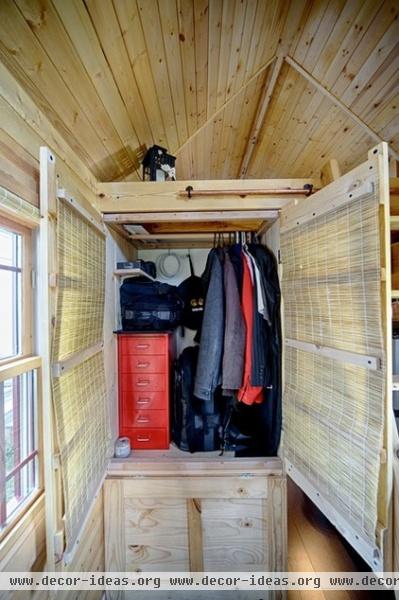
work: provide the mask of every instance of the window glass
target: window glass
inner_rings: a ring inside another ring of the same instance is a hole
[[[38,487],[38,442],[37,419],[37,379],[35,371],[31,371],[0,383],[0,446],[6,450],[0,460],[0,527],[4,527],[12,516]]]
[[[0,313],[1,332],[0,339],[0,360],[18,356],[21,352],[22,297],[22,288],[21,284],[22,272],[21,252],[22,248],[22,235],[8,230],[0,226],[0,288],[1,292]]]

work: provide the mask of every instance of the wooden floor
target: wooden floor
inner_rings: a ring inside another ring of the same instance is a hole
[[[288,570],[294,571],[321,572],[326,571],[371,571],[367,565],[348,544],[317,508],[292,481],[288,479]],[[394,594],[390,592],[344,591],[293,591],[288,593],[288,600],[320,600],[324,599],[345,600],[375,600],[382,598],[389,600],[394,599]]]

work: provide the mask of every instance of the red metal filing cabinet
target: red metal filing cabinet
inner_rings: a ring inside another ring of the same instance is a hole
[[[119,407],[119,416],[120,436],[129,437],[132,449],[168,449],[170,441],[170,414],[169,410],[170,392],[170,335],[163,333],[119,333],[118,338]]]

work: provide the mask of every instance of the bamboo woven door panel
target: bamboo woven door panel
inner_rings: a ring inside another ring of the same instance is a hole
[[[57,205],[57,229],[58,289],[56,323],[53,345],[53,361],[58,362],[103,340],[104,305],[105,295],[105,239],[96,228],[92,227],[71,205],[60,199]]]
[[[290,474],[336,525],[374,569],[382,565],[383,555],[378,529],[386,527],[387,515],[386,508],[388,485],[380,459],[387,447],[387,379],[390,368],[387,358],[387,324],[384,320],[386,289],[383,280],[387,278],[385,248],[384,170],[381,166],[386,157],[384,148],[378,147],[377,152],[370,154],[367,162],[296,206],[283,211],[281,232],[282,286],[284,308],[285,360],[285,380],[283,406],[284,422],[284,453]]]
[[[53,369],[52,388],[57,440],[61,462],[65,523],[66,553],[71,552],[104,476],[109,454],[110,435],[102,345],[103,335],[105,284],[105,236],[99,228],[92,225],[76,204],[59,197],[57,201],[56,227],[55,231],[57,275],[56,282],[56,304],[52,344],[52,357]]]

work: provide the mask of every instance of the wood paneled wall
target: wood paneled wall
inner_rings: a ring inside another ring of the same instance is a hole
[[[90,171],[102,181],[139,178],[139,163],[146,148],[157,142],[178,155],[177,172],[180,179],[240,177],[242,160],[255,148],[246,176],[255,178],[296,176],[307,177],[316,173],[330,157],[339,157],[345,171],[361,161],[368,148],[379,140],[371,140],[364,125],[399,152],[399,76],[397,67],[399,55],[398,1],[392,0],[72,0],[3,0],[0,5],[0,61],[9,68],[24,91],[20,94],[5,81],[0,93],[40,136],[45,128],[57,141],[51,146],[86,183],[90,183]],[[270,102],[262,93],[269,83],[269,62],[275,57],[291,57],[313,81],[330,93],[330,100],[305,77],[287,66],[276,72]],[[260,114],[259,133],[254,140],[249,133]],[[35,105],[46,115],[46,124],[39,121]],[[334,97],[350,111],[347,115],[334,104]],[[81,161],[71,160],[66,143]]]
[[[41,110],[0,60],[0,185],[38,206],[39,180],[39,147],[47,144],[56,155],[57,172],[59,188],[65,186],[70,194],[76,197],[94,216],[99,217],[98,211],[94,208],[95,198],[96,179],[90,171],[49,120],[47,114]]]
[[[47,145],[55,152],[59,186],[67,189],[88,210],[99,219],[100,215],[94,207],[96,179],[77,155],[51,123],[44,112],[39,108],[2,63],[0,64],[0,185],[20,196],[25,200],[37,206],[39,202],[39,150],[41,145]],[[12,570],[41,570],[45,563],[45,537],[44,494],[9,535],[0,544],[0,567],[1,571]],[[101,492],[82,537],[83,542],[78,549],[73,562],[67,570],[104,570],[103,508]],[[7,595],[14,600],[25,597],[27,592],[17,592]],[[34,596],[38,599],[47,598],[47,594],[43,592]],[[68,600],[79,597],[76,593],[67,596]],[[101,597],[101,593],[96,593],[93,598]]]

